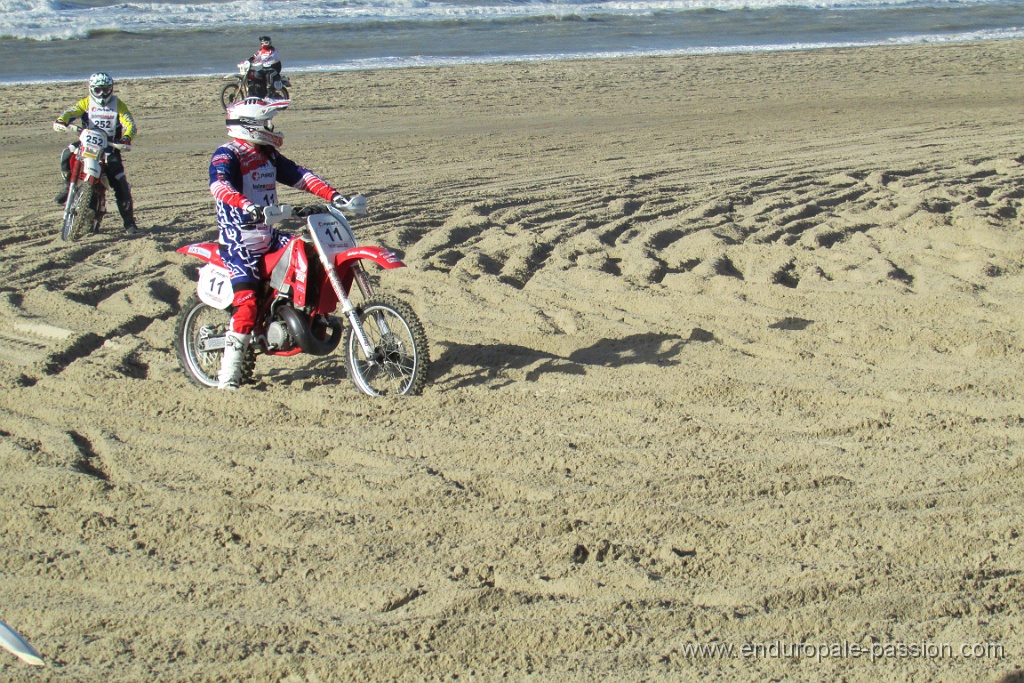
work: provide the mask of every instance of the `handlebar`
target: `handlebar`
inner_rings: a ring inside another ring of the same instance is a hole
[[[357,194],[342,204],[324,203],[302,206],[294,206],[287,204],[271,205],[263,208],[263,224],[274,225],[283,221],[289,217],[306,218],[312,215],[327,213],[341,214],[353,216],[364,216],[368,214],[366,207],[366,199],[364,195]],[[261,224],[258,222],[249,221],[246,225]]]
[[[83,126],[77,123],[73,123],[63,124],[56,120],[53,124],[53,129],[58,132],[62,132],[69,131],[76,134],[80,134],[84,130]],[[108,146],[114,148],[124,151],[131,151],[132,147],[130,143],[114,142],[108,140]]]
[[[59,121],[55,121],[52,125],[54,131],[61,132],[69,131],[75,133],[80,133],[83,127],[76,123],[69,123],[65,124]]]

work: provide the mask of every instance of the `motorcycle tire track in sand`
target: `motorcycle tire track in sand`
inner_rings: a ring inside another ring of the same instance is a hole
[[[429,384],[419,398],[369,400],[351,386],[342,356],[257,360],[255,383],[235,393],[197,390],[179,370],[172,346],[176,315],[194,290],[197,263],[173,253],[180,245],[216,238],[206,164],[224,134],[218,79],[117,81],[142,128],[126,164],[143,234],[123,239],[112,213],[100,233],[63,245],[50,183],[63,139],[48,129],[55,110],[79,85],[44,84],[14,88],[0,117],[11,169],[0,210],[5,266],[0,299],[0,454],[8,500],[0,519],[8,545],[0,565],[3,614],[47,659],[46,669],[2,665],[11,680],[430,680],[446,678],[581,680],[996,680],[1024,669],[1019,625],[1024,411],[1021,402],[1023,114],[1012,84],[1024,66],[1024,43],[1009,41],[923,47],[295,74],[292,109],[274,120],[286,134],[284,151],[347,193],[365,192],[372,215],[352,222],[359,240],[396,248],[409,267],[373,274],[382,289],[409,302],[424,322],[434,358]],[[695,657],[689,644],[1000,642],[1005,656],[965,658]],[[311,199],[282,186],[281,200],[304,205]]]

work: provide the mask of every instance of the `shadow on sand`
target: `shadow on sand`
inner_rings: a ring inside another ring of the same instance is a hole
[[[714,341],[714,335],[696,327],[687,339],[675,335],[644,333],[617,339],[603,339],[588,347],[578,349],[565,357],[522,346],[502,343],[486,345],[474,344],[446,343],[444,350],[433,362],[431,372],[432,381],[442,384],[448,389],[498,382],[497,386],[504,386],[515,381],[504,377],[504,373],[515,370],[526,370],[525,381],[536,382],[543,374],[556,373],[571,375],[585,375],[587,367],[604,367],[613,368],[631,365],[674,365],[679,362],[675,358],[686,343]]]
[[[443,351],[431,363],[428,383],[448,390],[484,384],[501,387],[523,379],[533,383],[545,374],[585,375],[587,367],[604,367],[613,368],[631,365],[654,365],[669,366],[679,363],[675,358],[687,343],[714,341],[713,333],[695,327],[687,339],[677,335],[644,333],[617,339],[602,339],[592,345],[562,356],[514,344],[463,344],[455,342],[438,342]],[[257,379],[262,374],[265,379],[290,385],[297,382],[330,383],[347,380],[344,358],[340,349],[326,357],[312,359],[301,367],[282,368],[273,366],[273,360],[263,359],[257,366]],[[525,370],[525,377],[509,378],[504,373]]]

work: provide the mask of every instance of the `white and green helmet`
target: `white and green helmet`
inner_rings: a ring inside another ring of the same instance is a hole
[[[102,72],[92,74],[89,79],[89,89],[90,97],[99,105],[105,105],[109,102],[113,95],[114,79],[107,74]]]

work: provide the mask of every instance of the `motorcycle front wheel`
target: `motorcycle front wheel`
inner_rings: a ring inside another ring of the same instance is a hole
[[[74,188],[66,206],[61,234],[62,241],[74,241],[93,228],[97,216],[94,206],[96,195],[96,188],[88,183],[82,182]]]
[[[192,295],[179,312],[175,332],[174,345],[178,361],[190,381],[200,386],[209,387],[216,387],[223,354],[225,336],[230,320],[230,311],[226,309],[217,309],[202,302],[197,295]],[[255,364],[255,355],[251,345],[246,353],[242,368],[241,384],[250,381],[253,375]]]
[[[241,84],[237,82],[233,82],[224,86],[221,92],[220,99],[223,107],[225,111],[232,103],[240,99]]]
[[[359,309],[362,328],[374,352],[367,358],[352,328],[348,329],[345,343],[347,368],[351,379],[362,393],[372,396],[395,395],[412,395],[420,393],[425,385],[430,361],[427,338],[421,322],[408,304],[387,294],[368,299]]]

